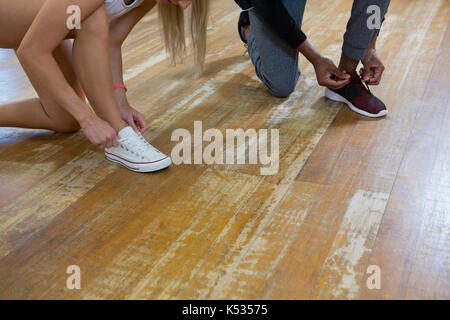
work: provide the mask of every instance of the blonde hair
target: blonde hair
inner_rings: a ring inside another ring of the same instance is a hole
[[[185,38],[184,10],[181,7],[169,4],[159,3],[159,13],[160,19],[163,29],[163,35],[166,49],[171,58],[171,64],[175,65],[182,62],[186,47]],[[194,0],[191,9],[191,24],[190,28],[192,40],[195,64],[199,69],[199,71],[203,70],[203,66],[206,54],[206,36],[209,4],[209,0]]]

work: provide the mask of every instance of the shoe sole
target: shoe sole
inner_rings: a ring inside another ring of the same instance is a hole
[[[372,114],[358,108],[351,103],[344,97],[338,94],[327,88],[325,90],[325,96],[329,99],[333,101],[346,103],[350,109],[355,112],[364,116],[372,118],[384,117],[388,112],[387,110],[383,110],[381,111],[377,114]]]
[[[132,171],[142,173],[153,172],[162,170],[170,166],[172,163],[171,159],[168,157],[155,162],[143,164],[139,164],[128,161],[122,158],[116,156],[112,154],[105,153],[105,155],[108,160],[121,165]]]

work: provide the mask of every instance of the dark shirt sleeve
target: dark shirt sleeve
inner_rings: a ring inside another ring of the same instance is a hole
[[[293,48],[297,48],[308,38],[305,34],[295,22],[286,9],[281,0],[252,0],[255,14],[257,15],[272,29]]]

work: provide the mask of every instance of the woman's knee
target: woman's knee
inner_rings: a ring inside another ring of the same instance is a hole
[[[60,123],[56,125],[55,131],[61,133],[73,133],[78,132],[81,128],[78,122],[74,119],[72,120],[74,121],[69,121],[64,123]]]
[[[85,35],[94,36],[102,40],[109,41],[109,22],[105,7],[101,6],[81,23],[81,28],[77,31],[77,35]]]
[[[81,128],[78,122],[74,118],[70,116],[71,117],[58,118],[51,118],[52,126],[51,124],[51,129],[59,133],[73,133],[78,132]]]
[[[78,132],[81,128],[78,122],[73,116],[66,111],[61,108],[54,103],[43,103],[42,99],[39,100],[40,105],[47,117],[49,122],[47,128],[60,133],[71,133]]]

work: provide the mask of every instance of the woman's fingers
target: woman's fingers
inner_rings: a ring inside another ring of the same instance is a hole
[[[145,119],[143,115],[139,113],[139,114],[136,115],[136,121],[138,125],[139,131],[142,133],[146,131],[147,129],[147,124]]]
[[[119,144],[118,138],[117,134],[113,137],[112,144],[113,147],[117,147]]]
[[[134,118],[133,114],[129,114],[127,118],[127,122],[132,128],[135,132],[139,132],[139,128],[138,127],[136,124],[135,118]]]
[[[106,141],[105,144],[107,147],[108,148],[117,147],[118,145],[118,138],[116,133],[113,129],[106,137]]]
[[[117,132],[106,122],[96,116],[92,116],[83,123],[82,128],[83,131],[86,136],[93,144],[102,149],[116,147],[119,145]]]
[[[106,147],[107,148],[111,148],[112,146],[112,137],[106,137],[105,139],[105,143],[104,143]]]

